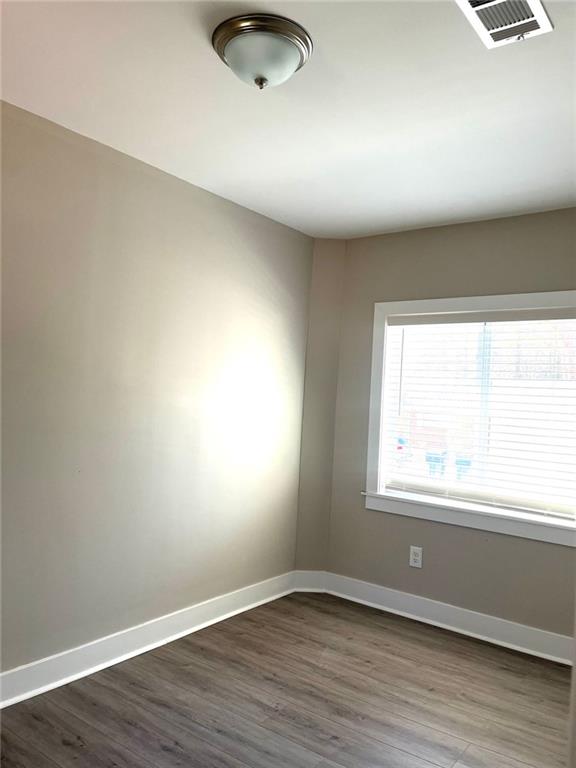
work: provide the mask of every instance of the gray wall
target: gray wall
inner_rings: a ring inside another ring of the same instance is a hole
[[[4,391],[4,581],[3,664],[9,669],[294,568],[308,292],[313,242],[300,234],[27,113],[7,106],[3,111]]]
[[[347,242],[343,279],[344,293],[342,301],[335,293],[328,308],[325,290],[312,291],[311,318],[316,319],[318,305],[336,324],[338,312],[342,311],[335,418],[335,439],[333,455],[328,452],[316,455],[322,474],[333,470],[331,491],[323,497],[331,502],[328,514],[319,500],[315,508],[300,511],[330,518],[328,541],[316,549],[317,567],[529,625],[567,634],[573,630],[574,550],[545,543],[365,510],[361,493],[365,485],[372,326],[374,303],[378,301],[556,290],[576,288],[576,208],[563,211],[359,239]],[[421,571],[407,567],[409,544],[424,546],[425,566]],[[333,368],[334,361],[309,355],[307,379],[321,377],[315,366]],[[315,555],[303,546],[297,557],[309,567]],[[334,271],[342,270],[340,248],[334,248]],[[310,451],[310,436],[304,433],[303,452]],[[318,407],[325,408],[324,393],[318,394]],[[328,243],[322,254],[324,271],[328,257]],[[307,408],[313,412],[316,405],[308,401]]]

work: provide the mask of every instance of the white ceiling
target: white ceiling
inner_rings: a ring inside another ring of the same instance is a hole
[[[258,2],[13,2],[3,3],[3,99],[142,160],[183,179],[314,236],[348,237],[576,205],[576,3],[547,1],[555,32],[495,50],[486,50],[454,2]],[[289,15],[309,29],[316,46],[312,59],[289,83],[260,93],[239,82],[210,49],[210,34],[215,25],[228,16],[251,11],[265,11]]]

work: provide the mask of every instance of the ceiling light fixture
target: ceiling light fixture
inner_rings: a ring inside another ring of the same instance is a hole
[[[254,14],[234,17],[222,22],[214,31],[212,38],[212,45],[220,57],[241,80],[260,89],[276,86],[286,81],[307,62],[313,49],[312,39],[303,27],[291,20],[280,16],[268,14]]]

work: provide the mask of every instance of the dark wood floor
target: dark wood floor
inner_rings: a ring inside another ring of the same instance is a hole
[[[7,768],[129,767],[262,768],[556,768],[564,765],[570,672],[565,668],[328,596],[299,594],[287,597],[230,619],[151,652],[3,711],[3,765]]]

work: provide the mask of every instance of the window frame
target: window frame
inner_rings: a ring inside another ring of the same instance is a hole
[[[550,292],[382,302],[375,303],[373,334],[368,436],[368,446],[365,501],[365,509],[400,515],[568,546],[576,548],[576,520],[572,521],[485,504],[446,498],[437,498],[432,495],[392,490],[380,494],[378,484],[381,432],[381,410],[384,380],[384,366],[387,322],[390,316],[416,314],[420,315],[521,310],[573,310],[576,306],[576,290]]]

